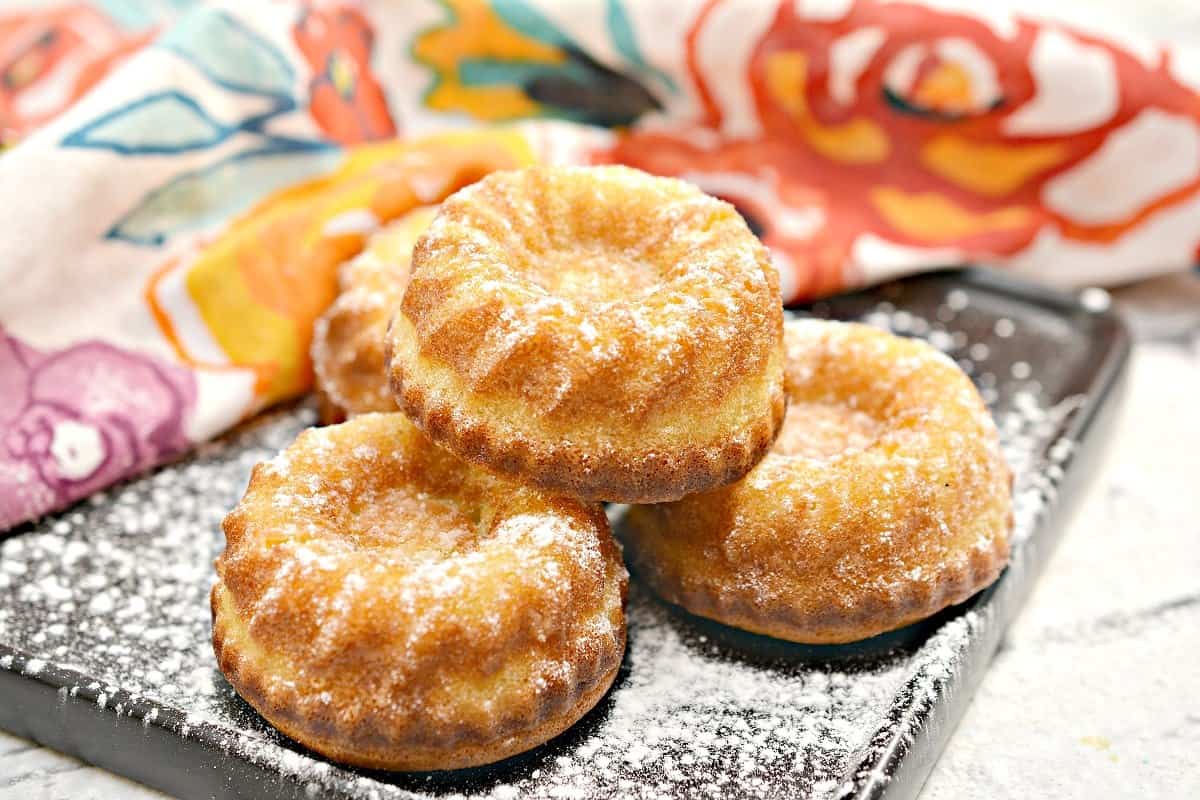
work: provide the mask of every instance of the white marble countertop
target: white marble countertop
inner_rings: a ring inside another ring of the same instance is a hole
[[[1015,798],[1200,797],[1200,585],[1200,522],[1197,478],[1200,466],[1200,278],[1194,273],[1150,281],[1115,293],[1138,339],[1130,367],[1129,389],[1102,467],[1022,613],[1009,632],[965,716],[927,782],[921,800],[956,800],[963,797]],[[34,744],[0,733],[0,800],[150,800],[163,795]]]

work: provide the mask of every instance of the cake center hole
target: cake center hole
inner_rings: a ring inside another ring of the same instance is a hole
[[[826,460],[841,454],[854,452],[867,448],[878,438],[882,431],[882,424],[869,414],[843,405],[815,402],[793,401],[789,406],[782,429],[773,446],[773,451],[780,454]]]
[[[355,499],[352,524],[346,526],[348,535],[357,547],[364,549],[401,548],[415,559],[444,556],[468,546],[477,538],[480,527],[479,509],[465,509],[452,501],[433,496],[414,487],[393,487],[381,492],[364,493]]]
[[[617,252],[596,247],[572,249],[568,251],[534,258],[530,266],[533,280],[552,294],[592,302],[601,302],[615,298],[629,299],[648,295],[661,282],[661,276],[648,260],[629,257]]]

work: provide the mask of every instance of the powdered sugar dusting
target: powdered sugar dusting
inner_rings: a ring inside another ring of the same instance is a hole
[[[284,776],[314,797],[334,793],[378,800],[418,796],[513,797],[836,797],[889,778],[887,755],[915,747],[913,734],[929,709],[947,701],[968,660],[984,656],[1002,627],[991,618],[994,601],[943,624],[922,646],[837,664],[812,660],[812,653],[758,639],[726,641],[722,631],[675,615],[634,583],[629,600],[629,651],[615,690],[572,730],[533,753],[491,769],[450,777],[390,776],[348,770],[313,757],[275,732],[234,694],[216,668],[210,646],[208,598],[213,558],[221,545],[220,519],[242,493],[252,465],[282,450],[314,416],[304,409],[281,412],[146,478],[111,490],[0,540],[0,591],[17,602],[0,604],[0,667],[68,688],[62,702],[83,702],[141,720],[154,736],[165,730]],[[1078,448],[1061,434],[1081,404],[1048,372],[1033,345],[1045,341],[1013,316],[976,306],[974,291],[963,288],[905,308],[885,294],[857,306],[825,309],[924,336],[968,371],[995,412],[1005,456],[1016,473],[1016,540],[1032,535]],[[1029,579],[1020,545],[1000,593]],[[312,547],[296,549],[297,564],[319,570],[323,555]],[[992,338],[996,316],[1017,320],[1009,338]],[[975,362],[967,351],[980,339],[990,344],[988,358]],[[1010,365],[1021,359],[1034,366],[1029,379],[1014,378]],[[277,458],[269,469],[287,473],[289,459]],[[547,531],[524,527],[526,537],[550,537]]]

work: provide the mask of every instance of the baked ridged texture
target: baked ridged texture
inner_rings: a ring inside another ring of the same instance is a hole
[[[733,208],[686,183],[616,166],[551,168],[495,173],[448,198],[414,252],[411,280],[389,334],[389,371],[399,405],[433,438],[460,455],[538,485],[586,498],[631,502],[664,500],[727,483],[746,473],[768,449],[782,419],[782,316],[777,274],[766,251]]]
[[[1011,474],[1001,455],[996,427],[973,384],[949,358],[923,342],[898,337],[861,325],[809,320],[786,323],[788,415],[772,452],[741,482],[674,503],[632,508],[621,531],[633,569],[664,598],[696,614],[759,633],[804,643],[837,643],[858,640],[909,624],[965,599],[993,581],[1007,562],[1011,524]]]
[[[601,697],[615,677],[624,650],[626,573],[601,508],[515,486],[433,447],[401,414],[364,414],[344,424],[306,431],[280,456],[255,468],[245,497],[223,522],[228,546],[217,562],[218,580],[213,590],[214,646],[220,667],[234,688],[273,725],[303,744],[337,761],[388,770],[440,770],[494,762],[540,744],[570,726]]]
[[[395,411],[396,405],[388,384],[384,340],[389,321],[400,304],[408,278],[414,244],[433,218],[436,206],[417,207],[373,234],[360,254],[340,266],[338,273],[339,295],[315,324],[311,353],[316,387],[320,400],[322,423],[333,423],[361,413]]]

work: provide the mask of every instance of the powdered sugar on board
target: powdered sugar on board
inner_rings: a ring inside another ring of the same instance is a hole
[[[479,797],[607,797],[616,794],[677,797],[742,797],[839,796],[890,775],[887,756],[912,733],[913,715],[938,706],[983,638],[997,635],[987,606],[945,622],[922,646],[843,663],[813,663],[786,648],[751,639],[744,648],[660,605],[634,581],[629,604],[629,650],[615,689],[579,725],[541,749],[497,767],[451,776],[384,776],[347,770],[309,755],[270,728],[234,694],[216,668],[211,651],[207,594],[213,578],[212,561],[222,544],[218,522],[241,494],[252,465],[279,452],[314,416],[300,409],[276,413],[188,460],[94,498],[0,540],[0,593],[16,602],[0,603],[0,669],[63,685],[62,700],[87,699],[106,713],[134,716],[150,729],[163,729],[287,776],[317,795],[333,792],[358,797],[464,796]],[[956,289],[921,314],[886,299],[854,314],[902,333],[923,336],[966,368],[995,412],[1005,452],[1016,473],[1016,539],[1023,542],[1049,504],[1077,446],[1060,435],[1081,402],[1043,368],[1047,335],[1019,323],[996,335],[996,315]]]

